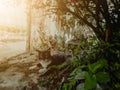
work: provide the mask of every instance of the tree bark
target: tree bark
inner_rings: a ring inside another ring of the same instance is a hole
[[[30,52],[31,44],[31,0],[27,0],[27,11],[28,9],[27,14],[27,33],[25,34],[27,34],[26,47],[26,51],[29,52]]]

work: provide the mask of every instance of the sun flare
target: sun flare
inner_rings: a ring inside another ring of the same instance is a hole
[[[0,25],[4,25],[4,24],[9,26],[13,25],[11,26],[25,27],[26,23],[25,25],[26,18],[25,9],[25,4],[21,4],[17,5],[19,4],[14,1],[16,0],[0,0]]]

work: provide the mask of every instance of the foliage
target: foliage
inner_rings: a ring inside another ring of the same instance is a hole
[[[81,69],[81,73],[83,71],[86,71],[85,78],[82,82],[81,84],[78,79],[76,82],[80,83],[79,87],[78,88],[81,86],[82,88],[84,85],[86,90],[93,89],[94,89],[98,86],[100,86],[104,89],[108,89],[107,90],[111,89],[115,90],[120,88],[119,70],[120,68],[120,54],[119,50],[120,46],[120,13],[119,8],[120,10],[120,4],[119,0],[75,0],[56,0],[58,4],[58,10],[61,17],[63,17],[66,15],[71,15],[71,17],[76,21],[72,21],[74,22],[77,21],[79,25],[86,25],[92,29],[96,35],[98,39],[98,42],[94,44],[90,43],[88,44],[88,48],[83,50],[86,54],[85,57],[82,58],[82,61],[80,61],[81,67],[84,66],[84,68],[80,68],[76,67],[75,69],[75,71],[79,71],[77,69]],[[74,77],[78,74],[74,73],[76,74],[72,77]],[[102,75],[104,76],[101,77],[101,74]]]
[[[57,9],[58,13],[56,14],[60,14],[61,17],[64,17],[66,14],[68,17],[68,13],[75,21],[73,22],[77,21],[79,25],[86,25],[90,27],[94,32],[99,40],[107,41],[112,42],[112,41],[114,38],[114,37],[113,33],[115,32],[119,32],[120,28],[120,13],[119,8],[120,10],[120,4],[119,0],[102,0],[104,1],[98,0],[56,0],[58,5],[58,11]],[[59,13],[60,12],[62,13]]]
[[[67,79],[63,81],[58,81],[59,85],[58,83],[59,86],[55,87],[58,89],[56,90],[111,90],[111,89],[115,90],[119,90],[120,88],[120,77],[119,79],[120,71],[119,73],[120,67],[120,52],[118,49],[120,46],[120,45],[118,42],[111,44],[103,41],[99,41],[93,40],[92,41],[88,43],[89,42],[83,42],[79,45],[76,47],[71,46],[71,47],[69,48],[73,50],[74,60],[74,61],[68,66],[72,68],[72,72],[68,73],[67,73],[69,77],[65,78]],[[59,70],[61,69],[61,66],[50,67],[52,68],[55,68]],[[55,79],[51,77],[53,81],[54,83],[56,79]],[[80,58],[77,58],[79,54]],[[119,38],[116,38],[116,42],[117,40]],[[115,33],[116,37],[118,36]],[[50,83],[48,80],[47,86],[49,82]],[[62,70],[64,70],[63,68],[62,66]],[[58,72],[61,73],[61,72],[62,71]],[[55,85],[53,84],[52,84],[53,86]],[[51,89],[53,90],[53,88]]]
[[[118,0],[56,0],[57,4],[56,12],[55,12],[57,16],[59,21],[57,22],[61,21],[62,26],[62,30],[67,33],[73,34],[73,31],[77,31],[75,27],[80,28],[79,26],[87,26],[91,28],[94,32],[97,37],[98,40],[93,40],[92,42],[88,43],[85,42],[84,44],[81,43],[80,47],[81,48],[77,47],[74,49],[72,49],[74,47],[71,47],[75,60],[73,62],[70,66],[71,66],[73,70],[70,74],[68,79],[67,77],[67,82],[65,81],[60,83],[60,85],[59,90],[85,90],[102,90],[100,89],[107,90],[119,90],[120,88],[120,50],[119,52],[120,46],[120,1]],[[78,54],[81,58],[76,58],[77,56]],[[71,28],[73,30],[70,32]]]
[[[64,86],[62,90],[105,90],[119,90],[120,88],[120,81],[119,74],[120,65],[119,61],[120,61],[119,55],[120,57],[120,52],[115,48],[113,49],[112,47],[116,44],[111,44],[102,42],[98,42],[96,45],[92,46],[92,51],[89,49],[88,49],[84,51],[88,54],[86,56],[81,58],[74,61],[73,62],[71,66],[75,68],[74,69],[72,73],[70,75],[69,83],[65,84],[67,83],[63,84],[68,86],[65,87]],[[113,54],[110,56],[106,56],[106,54],[110,54],[111,53]],[[111,58],[111,62],[110,63],[108,57]],[[65,89],[69,87],[71,89]],[[112,56],[115,55],[117,56]],[[114,59],[116,58],[117,60]],[[120,48],[120,45],[119,46]]]

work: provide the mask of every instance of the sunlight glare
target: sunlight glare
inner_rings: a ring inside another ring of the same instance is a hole
[[[25,24],[26,20],[25,9],[25,5],[24,4],[16,5],[18,3],[13,2],[16,0],[0,0],[0,25],[3,24],[1,25],[6,25],[10,26],[13,25],[11,26],[25,27],[26,23]]]

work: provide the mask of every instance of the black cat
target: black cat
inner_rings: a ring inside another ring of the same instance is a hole
[[[40,60],[45,60],[51,57],[51,50],[49,49],[44,51],[36,50],[38,52],[38,56]]]

